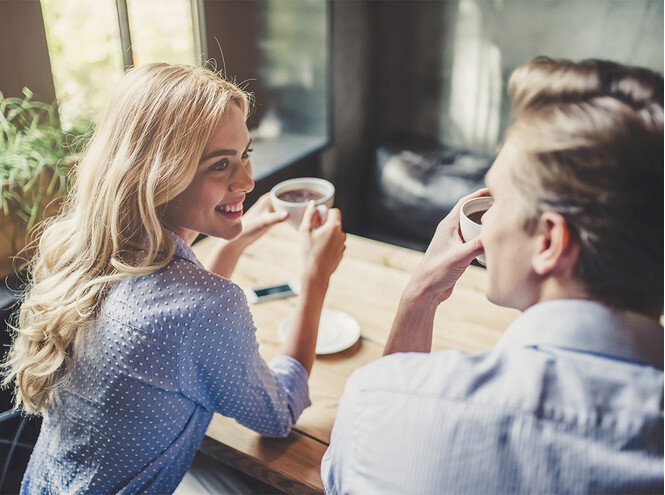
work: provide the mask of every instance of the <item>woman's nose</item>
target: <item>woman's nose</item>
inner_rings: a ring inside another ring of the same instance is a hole
[[[251,172],[251,166],[246,167],[242,166],[238,168],[238,169],[230,186],[230,191],[235,193],[239,192],[248,193],[254,189],[254,183]]]

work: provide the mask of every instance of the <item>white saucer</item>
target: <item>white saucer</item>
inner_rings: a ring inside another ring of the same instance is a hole
[[[360,338],[360,328],[358,322],[351,316],[341,311],[329,309],[323,309],[319,323],[318,337],[315,351],[317,355],[331,354],[342,351],[352,346]],[[278,329],[278,335],[284,341],[293,321],[293,315],[290,315],[280,322]]]

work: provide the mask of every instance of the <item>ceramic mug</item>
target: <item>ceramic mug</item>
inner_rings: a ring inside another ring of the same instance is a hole
[[[493,201],[491,197],[486,196],[471,199],[465,202],[460,209],[460,229],[463,241],[467,242],[477,237],[481,231],[481,218],[484,213],[491,205]],[[486,265],[485,255],[483,254],[476,258],[478,262],[484,266]]]
[[[286,211],[289,215],[287,222],[296,228],[300,226],[305,211],[310,200],[314,200],[324,222],[327,214],[327,210],[333,205],[335,192],[335,187],[329,181],[318,178],[303,177],[286,180],[275,185],[270,192],[273,208],[277,211]]]

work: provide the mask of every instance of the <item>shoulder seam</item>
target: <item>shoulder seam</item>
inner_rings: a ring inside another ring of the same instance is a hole
[[[104,316],[114,321],[119,324],[130,328],[136,331],[149,336],[151,335],[143,329],[139,328],[135,326],[130,323],[123,321],[113,316],[107,314]],[[179,346],[182,343],[171,339],[160,337],[163,340]],[[122,300],[121,303],[125,304]]]

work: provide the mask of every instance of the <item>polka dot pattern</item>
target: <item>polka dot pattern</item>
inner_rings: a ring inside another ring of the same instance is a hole
[[[53,407],[45,415],[42,429],[23,480],[22,493],[123,493],[165,494],[173,491],[188,468],[215,411],[234,418],[240,423],[266,436],[275,437],[286,436],[304,408],[310,405],[306,372],[298,362],[288,356],[278,356],[268,364],[260,358],[252,317],[243,292],[238,286],[205,270],[185,243],[172,233],[176,245],[175,258],[166,268],[145,276],[128,278],[114,285],[101,306],[98,318],[88,327],[75,355],[74,371]]]

